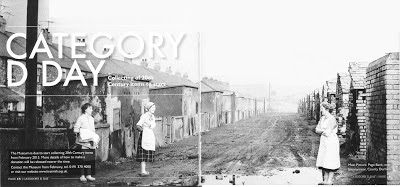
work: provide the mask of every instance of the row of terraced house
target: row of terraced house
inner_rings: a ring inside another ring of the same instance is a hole
[[[365,160],[369,163],[374,163],[387,164],[387,171],[382,171],[387,177],[387,184],[400,184],[400,90],[399,52],[393,52],[385,55],[371,62],[351,62],[348,67],[348,71],[337,74],[336,78],[326,81],[320,89],[315,90],[302,99],[299,103],[298,112],[309,119],[318,121],[321,116],[320,109],[320,103],[324,101],[331,103],[335,103],[336,109],[334,113],[340,128],[345,126],[346,132],[341,135],[341,152],[354,155]]]
[[[46,149],[66,149],[74,145],[75,137],[72,128],[80,114],[80,107],[85,103],[91,103],[94,108],[93,116],[95,120],[96,133],[102,138],[96,151],[96,159],[100,161],[113,160],[120,157],[135,157],[138,138],[138,132],[135,125],[144,111],[144,104],[150,101],[155,103],[157,107],[155,113],[157,126],[154,130],[156,137],[156,146],[160,147],[168,145],[190,136],[198,135],[199,131],[208,131],[220,126],[238,121],[265,112],[265,101],[242,96],[230,89],[229,84],[209,78],[203,78],[201,82],[195,83],[188,79],[188,75],[172,74],[170,67],[166,72],[162,72],[159,63],[150,69],[146,60],[142,60],[141,65],[136,65],[129,58],[123,61],[107,57],[98,77],[98,85],[94,86],[93,78],[90,69],[83,60],[77,60],[88,86],[83,85],[81,81],[73,80],[69,82],[68,87],[63,85],[74,61],[71,57],[71,47],[63,46],[63,58],[57,58],[58,50],[58,45],[52,42],[51,34],[46,28],[41,31],[47,40],[51,52],[55,58],[50,60],[58,62],[62,69],[62,80],[57,85],[49,87],[42,87],[42,69],[41,62],[50,59],[42,53],[38,54],[38,76],[37,105],[38,113],[37,120],[36,137],[35,148]],[[0,129],[1,159],[3,173],[7,173],[8,169],[7,165],[8,149],[14,149],[25,148],[24,142],[26,125],[24,121],[25,84],[17,87],[7,87],[7,63],[11,61],[19,61],[25,64],[24,60],[13,59],[6,50],[6,42],[13,33],[4,30],[0,34]],[[151,80],[119,80],[119,83],[134,83],[141,86],[110,86],[111,81],[108,76],[149,76]],[[17,54],[25,53],[26,40],[18,39],[11,42],[11,49]],[[96,68],[101,61],[83,48],[78,48],[77,53],[85,53],[88,58]],[[12,68],[12,78],[15,82],[22,78],[21,68],[16,67]],[[56,80],[57,72],[54,67],[48,67],[47,77],[48,81]],[[164,86],[143,86],[147,83],[158,83]],[[83,37],[76,42],[86,42]]]

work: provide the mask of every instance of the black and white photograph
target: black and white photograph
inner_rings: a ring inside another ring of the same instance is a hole
[[[2,184],[6,186],[23,185],[54,186],[105,185],[178,185],[191,186],[196,185],[199,171],[199,152],[198,145],[200,100],[199,81],[199,61],[200,33],[182,25],[169,25],[138,23],[130,13],[136,4],[130,1],[120,2],[42,1],[1,1],[2,21],[1,107]],[[59,165],[77,170],[55,170],[48,164],[57,161],[68,162],[69,151],[73,152],[93,150],[92,165],[86,160],[78,165]],[[43,154],[48,152],[51,156],[55,150],[63,150],[65,154],[47,157]],[[45,164],[38,169],[29,163],[38,163],[34,158]],[[25,51],[36,52],[36,60]],[[147,10],[136,14],[145,17]],[[35,15],[37,24],[30,26]],[[33,32],[34,42],[28,43]],[[29,87],[33,78],[36,86]],[[24,152],[10,152],[10,150],[24,150]],[[56,171],[58,175],[45,175]],[[20,162],[25,166],[13,165]],[[43,152],[36,156],[39,149]],[[36,119],[35,123],[27,119]],[[29,67],[34,63],[36,67]],[[32,72],[36,72],[35,78]]]
[[[400,45],[399,2],[393,0],[373,1],[323,1],[311,0],[253,1],[115,0],[0,0],[0,186],[206,186],[231,185],[400,185]]]

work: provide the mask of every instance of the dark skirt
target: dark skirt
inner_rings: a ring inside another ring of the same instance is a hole
[[[142,148],[142,132],[139,133],[138,145],[136,159],[136,161],[141,162],[154,162],[154,157],[155,151],[150,150],[146,150]]]

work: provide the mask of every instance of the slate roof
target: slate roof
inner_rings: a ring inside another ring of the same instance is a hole
[[[350,88],[351,78],[349,72],[340,72],[342,73],[338,73],[337,76],[338,79],[337,86],[340,86],[336,88],[341,89],[342,89],[342,93],[348,93],[350,92]]]
[[[214,79],[204,78],[203,78],[201,82],[202,84],[201,92],[227,92],[231,91],[229,87],[229,84],[227,83],[222,82]]]
[[[336,94],[336,89],[337,79],[331,79],[333,80],[326,81],[326,83],[327,89],[326,87],[327,93],[332,93]]]
[[[221,92],[223,91],[217,90],[216,90],[207,84],[202,81],[201,84],[201,93],[216,92]]]
[[[131,64],[126,62],[111,58],[106,58],[103,66],[99,73],[104,75],[113,74],[131,76],[138,76],[143,75],[149,76],[154,78],[151,82],[156,83],[166,83],[166,87],[161,88],[183,86],[195,88],[199,88],[196,84],[186,78],[180,77],[166,73],[143,67],[135,64]],[[40,63],[45,60],[50,60],[57,62],[61,67],[65,68],[70,69],[75,59],[71,58],[71,48],[63,45],[63,58],[59,59],[58,56],[58,44],[49,44],[49,48],[54,58],[53,59],[49,59],[45,53],[38,53],[38,62]],[[88,52],[85,52],[87,58],[81,59],[76,59],[81,71],[91,72],[89,67],[85,61],[90,60],[95,69],[102,59],[97,58],[92,54]],[[15,54],[23,54],[25,51],[26,40],[21,38],[17,38],[11,42],[11,48]],[[4,33],[0,33],[0,43],[4,45],[0,47],[0,56],[12,58],[8,53],[5,46],[7,39],[14,33],[8,32]],[[82,50],[76,49],[82,53],[84,52]]]
[[[366,71],[367,68],[369,63],[367,62],[350,62],[349,65],[349,71],[351,79],[351,84],[350,89],[365,89],[365,85]]]
[[[37,53],[37,59],[39,64],[43,61],[54,61],[58,63],[61,67],[65,68],[69,68],[72,66],[73,60],[70,56],[70,48],[68,51],[68,47],[63,47],[63,54],[62,58],[58,58],[58,48],[57,44],[48,44],[49,46],[50,51],[52,54],[54,58],[49,58],[46,53]],[[16,60],[17,61],[25,61],[25,59],[15,59],[11,57],[6,48],[6,43],[8,39],[13,33],[9,32],[1,33],[0,31],[0,56]],[[18,37],[11,42],[11,50],[16,54],[20,55],[26,52],[26,40],[22,38]],[[85,62],[82,63],[78,62],[82,71],[90,72],[90,70],[88,66],[87,66]],[[42,45],[39,47],[43,47]]]
[[[17,93],[13,91],[9,88],[5,87],[0,87],[0,101],[7,102],[23,102],[24,100],[24,98]]]
[[[152,88],[153,89],[159,89],[175,87],[185,87],[198,88],[198,85],[197,85],[188,79],[178,76],[167,74],[169,73],[162,72],[147,68],[144,69],[149,73],[147,74],[149,74],[153,76],[152,84],[153,83],[166,83],[166,87],[162,87]]]
[[[140,66],[135,64],[131,64],[127,62],[111,58],[101,59],[100,59],[96,57],[92,54],[87,52],[86,54],[86,58],[84,59],[79,59],[79,62],[84,63],[86,64],[85,60],[90,60],[94,67],[95,68],[98,66],[101,60],[105,60],[103,66],[100,71],[100,74],[102,74],[109,75],[107,74],[122,75],[135,77],[138,76],[142,76],[146,75],[149,76],[149,74],[145,67]]]
[[[399,60],[399,52],[390,52],[392,53],[388,53],[382,57],[381,57],[376,60],[375,60],[369,64],[367,69],[372,67],[378,64],[380,64],[387,61],[388,60]]]

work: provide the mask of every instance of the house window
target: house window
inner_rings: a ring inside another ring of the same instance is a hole
[[[40,91],[42,90],[42,68],[40,67],[38,67],[37,72],[37,90]]]
[[[40,107],[42,106],[42,91],[39,91],[38,89],[37,94],[37,106]]]
[[[62,69],[62,79],[66,79],[67,75],[67,70],[66,69]]]

